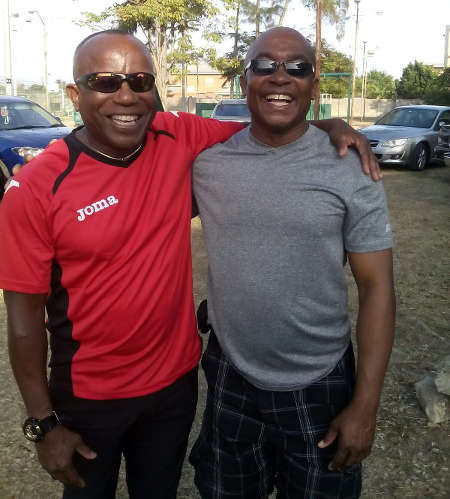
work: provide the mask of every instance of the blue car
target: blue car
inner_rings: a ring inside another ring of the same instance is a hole
[[[3,186],[7,179],[12,173],[12,168],[17,164],[23,164],[25,155],[36,156],[46,147],[51,140],[61,138],[71,132],[70,128],[65,127],[59,119],[34,102],[20,97],[0,96],[0,200],[3,193]]]

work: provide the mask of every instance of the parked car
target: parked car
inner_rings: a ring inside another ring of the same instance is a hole
[[[248,108],[246,99],[224,99],[219,102],[215,107],[212,112],[211,117],[217,119],[221,121],[234,121],[246,123],[250,123],[251,119],[250,112]]]
[[[450,124],[441,126],[438,135],[438,139],[437,144],[434,151],[437,159],[445,164],[445,166],[450,166]]]
[[[450,125],[450,107],[444,106],[420,105],[411,105],[396,107],[376,121],[375,124],[358,130],[368,138],[372,149],[380,164],[405,166],[415,170],[421,170],[431,161],[436,160],[435,151],[440,127],[445,124]]]
[[[25,98],[6,96],[0,96],[0,200],[3,193],[3,186],[7,179],[12,173],[12,168],[17,164],[23,164],[25,156],[30,154],[34,156],[40,153],[52,139],[58,139],[70,133],[71,129],[64,126],[59,118],[54,116],[37,104]]]

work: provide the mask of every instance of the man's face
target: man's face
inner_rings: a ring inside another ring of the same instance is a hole
[[[68,86],[67,91],[73,102],[75,107],[81,114],[85,127],[82,137],[87,144],[109,155],[116,157],[126,156],[142,143],[147,130],[156,112],[156,104],[154,90],[143,92],[134,92],[129,86],[128,82],[124,81],[119,89],[112,93],[103,93],[92,90],[81,83]],[[152,62],[149,55],[138,41],[130,36],[109,34],[99,35],[86,42],[80,49],[74,63],[75,78],[95,72],[132,73],[145,72],[154,74]]]
[[[296,139],[304,132],[306,124],[305,119],[308,112],[316,83],[314,73],[303,78],[289,75],[282,64],[275,73],[267,75],[257,75],[249,68],[241,79],[242,90],[247,96],[247,101],[252,117],[251,129],[254,136],[267,144],[286,143]],[[250,50],[250,59],[268,59],[280,62],[284,62],[301,60],[310,63],[314,63],[312,50],[296,31],[281,28],[269,31],[256,41]]]

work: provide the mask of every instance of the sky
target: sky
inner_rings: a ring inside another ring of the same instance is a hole
[[[363,44],[366,40],[366,50],[374,53],[367,59],[368,71],[375,69],[385,72],[399,79],[404,67],[415,60],[429,64],[443,64],[444,56],[445,26],[450,24],[450,0],[361,0],[359,6],[359,33],[357,47],[357,72],[362,73]],[[93,10],[98,13],[105,7],[114,4],[113,0],[9,0],[12,62],[13,77],[20,82],[43,83],[44,61],[43,26],[36,13],[30,14],[28,10],[37,10],[46,26],[48,41],[48,67],[50,88],[56,79],[70,81],[73,51],[78,44],[91,30],[76,25],[74,21],[81,18],[81,12]],[[356,5],[354,0],[350,0],[350,5],[344,38],[338,43],[335,28],[324,21],[322,27],[322,37],[335,48],[353,58],[355,37]],[[297,29],[314,41],[315,33],[313,26],[315,22],[315,15],[301,6],[300,0],[292,0],[285,24]],[[4,77],[4,52],[0,49],[0,82]]]

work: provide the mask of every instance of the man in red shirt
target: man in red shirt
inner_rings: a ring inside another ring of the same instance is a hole
[[[201,350],[194,315],[190,242],[191,188],[191,163],[200,151],[233,135],[242,125],[205,119],[185,113],[156,113],[153,63],[145,46],[133,36],[114,31],[93,34],[80,44],[74,56],[74,83],[66,89],[86,125],[53,144],[10,182],[0,212],[0,283],[7,307],[11,364],[26,407],[25,436],[36,443],[39,461],[52,477],[65,485],[63,498],[114,498],[121,456],[125,456],[128,487],[131,498],[174,498],[197,401],[197,367]],[[330,122],[344,149],[355,142],[368,154],[366,142],[338,122]],[[49,380],[46,373],[47,345],[46,326],[50,333],[51,353]]]

